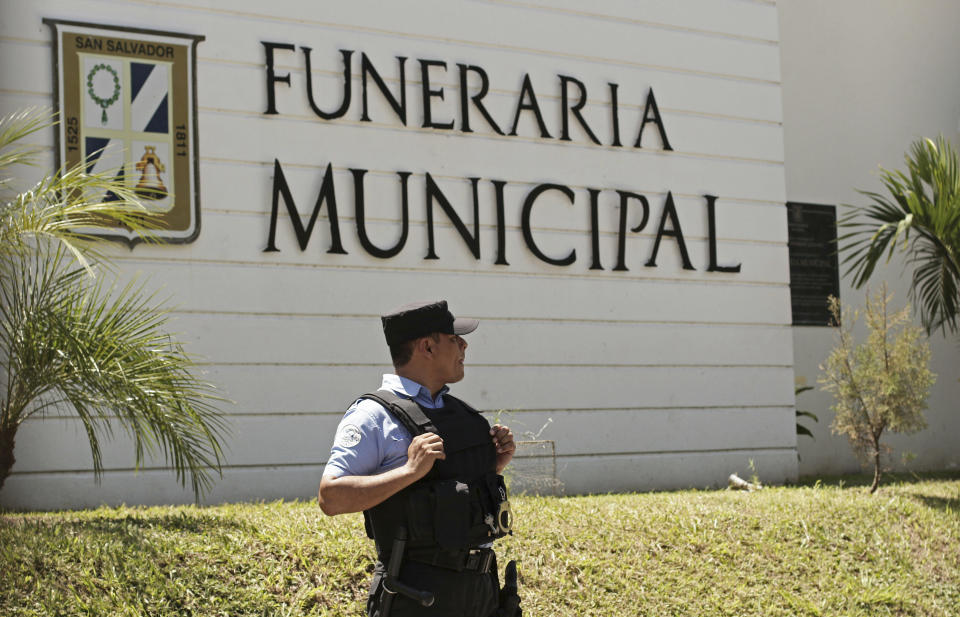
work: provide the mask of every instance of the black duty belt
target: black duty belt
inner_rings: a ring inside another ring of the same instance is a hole
[[[490,548],[478,548],[460,551],[454,551],[438,549],[408,549],[406,555],[408,560],[456,571],[468,571],[480,573],[486,573],[490,570],[494,561],[494,551]]]

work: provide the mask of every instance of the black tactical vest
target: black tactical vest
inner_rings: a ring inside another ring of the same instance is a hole
[[[427,549],[434,548],[456,550],[474,548],[502,536],[492,525],[499,503],[506,498],[502,476],[496,475],[496,451],[490,435],[490,425],[482,415],[467,404],[450,395],[443,395],[444,407],[437,409],[424,408],[389,391],[381,390],[361,397],[378,401],[415,436],[427,432],[434,432],[443,439],[445,459],[436,461],[426,476],[370,509],[364,511],[367,534],[374,539],[378,555],[385,556],[391,549],[395,532],[401,524],[407,527],[409,540],[406,546],[410,549]]]

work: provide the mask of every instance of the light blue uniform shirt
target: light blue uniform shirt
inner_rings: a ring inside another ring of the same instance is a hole
[[[334,477],[375,475],[406,464],[408,448],[412,440],[410,433],[381,404],[369,399],[360,399],[347,410],[338,427],[335,439],[323,475]],[[445,385],[434,399],[427,388],[416,382],[394,374],[384,374],[380,389],[390,390],[398,395],[412,399],[423,407],[433,409],[443,407],[443,395],[449,390]]]

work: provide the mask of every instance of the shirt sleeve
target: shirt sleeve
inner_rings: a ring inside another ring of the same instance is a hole
[[[410,439],[406,430],[399,426],[379,404],[369,399],[362,399],[349,408],[340,422],[323,475],[332,477],[372,475],[401,465],[406,462],[406,452]]]

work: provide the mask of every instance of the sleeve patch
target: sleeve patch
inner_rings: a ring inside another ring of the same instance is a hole
[[[357,426],[351,424],[347,424],[342,427],[339,432],[336,439],[337,445],[347,448],[350,448],[359,444],[362,438],[362,434]]]

